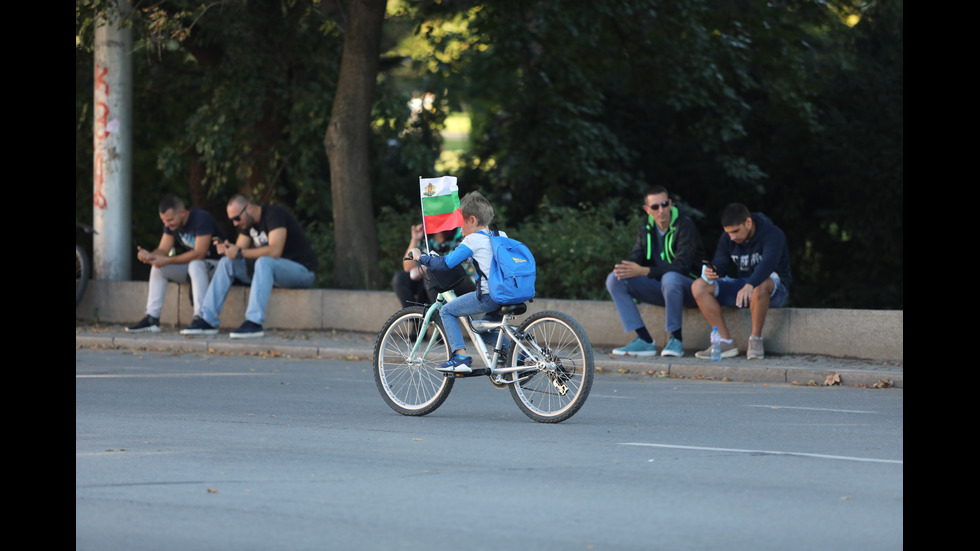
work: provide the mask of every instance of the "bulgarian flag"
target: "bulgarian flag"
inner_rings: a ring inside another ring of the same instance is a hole
[[[420,189],[424,230],[427,235],[461,227],[463,223],[457,184],[457,178],[452,176],[445,176],[438,178],[420,179]]]

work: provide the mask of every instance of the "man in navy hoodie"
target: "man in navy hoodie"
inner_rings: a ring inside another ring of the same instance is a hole
[[[769,308],[784,306],[788,300],[791,277],[788,248],[784,233],[763,213],[751,213],[743,204],[733,203],[726,207],[722,213],[721,221],[723,228],[712,263],[703,267],[702,276],[692,283],[692,292],[700,310],[710,325],[718,328],[722,341],[722,357],[735,357],[739,352],[732,339],[722,316],[721,306],[750,308],[753,329],[748,344],[747,359],[764,358],[762,330]],[[710,348],[696,353],[696,357],[706,359],[711,357]],[[726,277],[727,269],[734,264],[738,277]]]

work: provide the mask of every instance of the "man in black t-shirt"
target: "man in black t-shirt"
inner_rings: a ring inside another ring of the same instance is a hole
[[[308,288],[312,286],[318,261],[301,226],[287,210],[280,206],[254,204],[242,195],[234,195],[227,205],[228,216],[240,233],[235,243],[227,241],[217,243],[218,254],[223,255],[207,292],[200,317],[180,333],[189,335],[217,333],[220,314],[232,283],[237,280],[251,285],[244,324],[230,334],[232,338],[260,337],[264,335],[265,309],[273,287],[290,288]],[[245,259],[254,260],[253,275],[249,277]]]
[[[151,265],[145,316],[139,322],[125,329],[129,332],[160,332],[159,320],[165,296],[168,280],[180,283],[190,283],[194,315],[199,316],[210,278],[218,263],[220,257],[212,241],[216,238],[224,242],[225,235],[211,214],[204,210],[195,208],[187,209],[183,200],[172,194],[168,194],[159,203],[159,214],[163,224],[163,233],[159,245],[152,251],[137,246],[137,260]]]

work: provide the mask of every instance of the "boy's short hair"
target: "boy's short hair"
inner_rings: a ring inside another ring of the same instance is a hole
[[[480,226],[488,226],[492,223],[494,215],[494,211],[492,206],[488,200],[477,191],[473,191],[465,195],[460,202],[460,208],[462,215],[466,218],[470,216],[474,216]]]

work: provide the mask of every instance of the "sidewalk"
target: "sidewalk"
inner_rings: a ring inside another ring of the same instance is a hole
[[[645,376],[696,378],[742,382],[785,383],[822,386],[826,384],[869,387],[903,388],[903,363],[849,359],[811,355],[769,355],[763,360],[748,360],[743,356],[713,362],[694,358],[693,354],[680,358],[625,358],[612,355],[609,348],[595,347],[594,352],[597,371],[604,374],[634,374]],[[182,336],[178,328],[165,326],[159,333],[130,334],[125,331],[124,326],[111,324],[87,325],[76,323],[76,348],[91,347],[194,352],[200,353],[278,355],[299,358],[322,358],[372,361],[375,334],[359,332],[266,330],[266,337],[254,339],[230,339],[227,331],[207,336]]]

